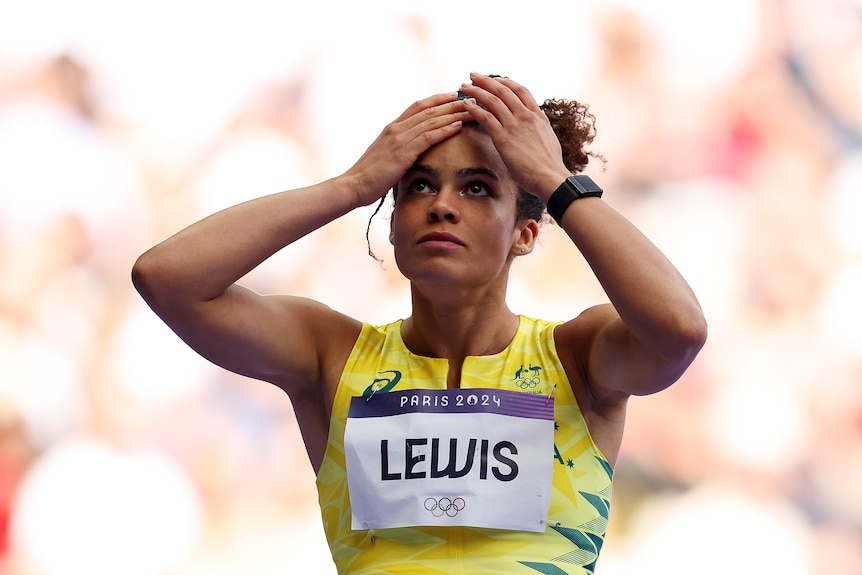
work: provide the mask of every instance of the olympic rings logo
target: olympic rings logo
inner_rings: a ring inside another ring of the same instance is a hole
[[[432,514],[432,516],[439,518],[444,516],[454,517],[467,506],[465,499],[461,497],[457,497],[453,499],[446,497],[438,499],[429,496],[424,503],[424,508]]]
[[[523,378],[519,380],[516,384],[516,386],[522,389],[531,389],[536,387],[540,381],[540,379],[536,377],[530,378]]]

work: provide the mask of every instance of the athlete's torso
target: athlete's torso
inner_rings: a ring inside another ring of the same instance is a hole
[[[521,317],[519,329],[510,345],[499,354],[467,358],[462,365],[461,388],[503,389],[554,397],[553,480],[547,526],[543,533],[470,527],[408,527],[352,531],[343,437],[351,397],[413,389],[446,389],[448,361],[414,355],[406,348],[400,334],[401,321],[377,328],[365,323],[346,365],[334,399],[326,452],[317,479],[320,504],[326,533],[339,573],[355,575],[390,574],[513,573],[592,574],[607,528],[611,489],[612,469],[593,442],[557,354],[553,334],[556,323]]]

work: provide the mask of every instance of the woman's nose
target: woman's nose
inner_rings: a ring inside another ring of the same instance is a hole
[[[455,223],[460,220],[460,213],[457,203],[460,198],[458,192],[443,189],[434,195],[434,199],[428,209],[428,221],[439,221],[443,220]]]

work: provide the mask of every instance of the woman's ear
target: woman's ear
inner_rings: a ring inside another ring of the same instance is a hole
[[[530,219],[520,223],[516,226],[515,233],[516,235],[513,242],[510,254],[515,256],[524,255],[533,252],[539,232],[539,224],[534,220]]]

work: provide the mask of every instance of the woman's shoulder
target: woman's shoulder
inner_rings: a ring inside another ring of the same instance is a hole
[[[553,339],[557,328],[565,323],[563,320],[544,319],[523,315],[519,315],[519,322],[518,334],[522,337],[537,340],[541,340],[549,338]]]
[[[383,324],[378,324],[367,322],[361,322],[361,329],[356,341],[356,347],[369,347],[377,349],[381,349],[385,347],[394,347],[404,346],[401,336],[401,327],[403,320],[400,319]]]
[[[555,338],[559,346],[570,348],[575,348],[589,343],[595,336],[608,322],[619,317],[616,311],[611,304],[599,304],[586,309],[573,319],[555,322],[553,326],[555,333]]]

